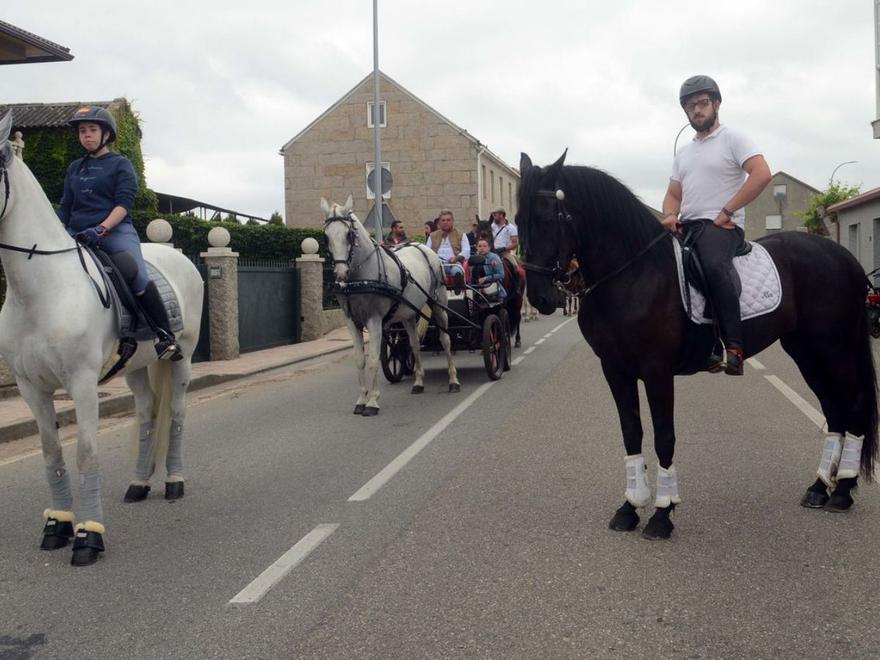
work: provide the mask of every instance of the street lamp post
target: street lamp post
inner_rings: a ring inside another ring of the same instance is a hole
[[[833,184],[835,174],[838,169],[844,165],[857,163],[858,161],[852,160],[854,161],[848,161],[838,164],[833,170],[831,175],[829,179],[829,185]]]

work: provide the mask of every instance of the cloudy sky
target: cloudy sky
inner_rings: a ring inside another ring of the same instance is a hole
[[[773,171],[782,170],[820,189],[839,163],[857,160],[840,168],[835,178],[866,190],[880,186],[880,140],[873,140],[870,122],[876,118],[873,3],[869,0],[546,0],[420,0],[379,0],[380,67],[392,78],[481,141],[513,167],[524,150],[537,163],[551,163],[567,146],[570,163],[598,166],[625,181],[646,203],[659,208],[667,183],[674,141],[685,120],[676,98],[681,81],[695,72],[714,76],[723,92],[721,121],[745,131],[761,146]],[[141,115],[148,184],[154,189],[265,217],[283,207],[283,163],[278,149],[372,70],[372,0],[183,0],[142,3],[96,0],[83,4],[43,0],[5,4],[2,19],[71,49],[73,62],[2,67],[2,102],[98,101],[126,96]],[[689,128],[680,140],[693,137]]]

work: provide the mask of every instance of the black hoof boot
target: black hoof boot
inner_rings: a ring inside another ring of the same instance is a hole
[[[59,521],[54,518],[48,518],[44,527],[42,540],[40,548],[42,550],[50,551],[62,548],[66,546],[74,535],[73,524],[69,521]]]
[[[617,510],[609,523],[610,530],[626,532],[634,530],[638,526],[640,519],[636,511],[636,507],[627,501]]]
[[[181,481],[177,481],[173,482],[165,482],[165,500],[177,500],[184,497],[185,487],[185,482]]]
[[[520,337],[517,337],[515,340],[514,347],[516,348],[520,348],[521,346],[521,341]]]
[[[104,551],[104,547],[102,533],[80,529],[76,534],[73,545],[73,554],[71,560],[71,566],[86,566],[96,563],[100,553]]]
[[[411,391],[412,394],[422,394],[424,391],[424,386],[422,385],[413,385]]]
[[[460,384],[458,383],[453,383],[449,384],[449,392],[452,393],[456,393],[460,392]]]
[[[149,485],[144,486],[140,485],[130,485],[125,494],[123,499],[124,503],[133,503],[142,501],[146,499],[151,489]]]
[[[674,526],[670,519],[670,515],[675,506],[674,504],[666,508],[657,508],[653,516],[650,518],[643,531],[642,536],[647,539],[652,540],[661,540],[670,539]]]
[[[817,479],[806,491],[800,502],[801,507],[819,509],[824,507],[829,499],[828,490],[822,479]]]
[[[378,415],[380,409],[377,407],[366,406],[362,414],[365,417],[370,417]]]
[[[857,487],[857,478],[852,478],[839,479],[836,487],[832,493],[825,507],[826,510],[837,513],[841,512],[845,512],[850,509],[854,502],[851,493]]]
[[[358,415],[362,415],[364,412],[366,406],[363,404],[357,404],[353,410],[353,414]]]

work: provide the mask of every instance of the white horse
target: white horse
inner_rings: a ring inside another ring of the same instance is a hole
[[[94,563],[105,546],[100,474],[96,442],[98,415],[98,381],[103,367],[114,357],[118,336],[115,310],[103,307],[94,284],[105,290],[98,270],[88,256],[78,251],[75,241],[68,235],[34,176],[20,158],[14,157],[7,137],[13,124],[10,112],[0,122],[0,256],[7,280],[6,300],[0,312],[0,352],[14,372],[18,388],[33,413],[39,429],[52,506],[46,510],[42,549],[52,550],[64,547],[74,536],[72,564],[79,566]],[[198,340],[204,285],[193,263],[176,251],[165,246],[143,245],[144,257],[165,275],[177,295],[185,327],[177,338],[185,357],[178,362],[158,361],[152,342],[141,342],[123,372],[135,398],[139,428],[138,455],[134,478],[125,499],[138,502],[146,497],[161,442],[156,436],[167,438],[166,459],[166,500],[183,496],[181,448],[186,392],[191,372],[191,357]],[[79,501],[74,514],[73,495],[56,426],[53,392],[63,387],[74,401],[78,426],[77,463],[79,479]],[[159,406],[160,392],[171,400]],[[35,254],[25,253],[34,246]]]
[[[415,380],[411,391],[415,394],[423,393],[423,368],[421,364],[417,328],[421,310],[427,303],[432,309],[434,322],[441,328],[448,327],[446,290],[442,262],[432,250],[421,244],[410,244],[395,250],[394,256],[376,244],[352,211],[353,202],[350,194],[344,207],[321,198],[321,208],[325,216],[324,232],[334,261],[336,280],[342,291],[338,296],[353,341],[360,391],[353,413],[371,417],[379,412],[379,392],[377,382],[380,348],[383,326],[396,322],[403,324],[413,351]],[[439,337],[447,358],[450,393],[460,391],[448,335],[441,330]],[[389,295],[374,292],[381,286],[386,286],[404,300],[399,301]],[[370,340],[369,357],[364,354],[363,329],[368,330]]]

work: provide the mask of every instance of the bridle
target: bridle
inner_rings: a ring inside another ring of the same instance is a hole
[[[562,237],[561,233],[565,230],[573,231],[573,218],[564,205],[565,193],[560,189],[553,191],[541,188],[535,193],[539,197],[552,197],[556,199],[557,222],[556,221],[557,245],[559,245]],[[582,297],[588,295],[599,286],[622,272],[650,250],[669,234],[663,230],[635,255],[619,267],[603,276],[578,294]],[[551,277],[552,283],[568,284],[572,274],[559,262],[559,251],[557,251],[555,267],[548,267],[522,262],[524,270],[533,272]]]
[[[347,231],[348,253],[346,259],[333,259],[334,265],[339,264],[345,264],[351,271],[352,267],[351,264],[355,250],[358,245],[358,234],[353,217],[352,211],[348,211],[345,216],[334,216],[326,219],[324,223],[325,231],[329,225],[334,222],[341,222],[347,224]]]

